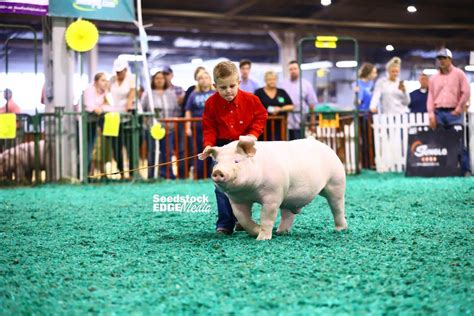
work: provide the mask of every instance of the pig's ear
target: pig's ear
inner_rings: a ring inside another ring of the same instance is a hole
[[[256,152],[255,144],[256,140],[253,136],[239,136],[239,141],[237,145],[237,148],[243,150],[245,154],[246,154],[250,157],[254,156]]]
[[[217,159],[216,158],[217,152],[218,152],[217,147],[215,147],[207,146],[202,153],[198,154],[198,159],[200,160],[204,160],[209,157],[212,157],[213,160]]]

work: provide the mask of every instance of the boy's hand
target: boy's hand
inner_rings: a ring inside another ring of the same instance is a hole
[[[257,137],[253,136],[255,135],[249,134],[245,136],[250,137],[254,139],[254,141],[257,141]]]
[[[200,160],[204,160],[210,156],[214,159],[217,151],[215,147],[210,146],[206,146],[202,153],[198,154],[198,159]]]

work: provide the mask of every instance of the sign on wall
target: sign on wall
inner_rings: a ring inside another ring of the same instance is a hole
[[[48,11],[48,6],[49,0],[0,0],[0,12],[3,13],[17,14],[36,15],[41,15],[39,16],[47,15]]]
[[[105,20],[114,21],[131,22],[135,20],[135,12],[133,0],[49,0],[49,16],[82,18],[94,20]]]
[[[461,141],[463,136],[462,127],[460,126],[452,130],[438,129],[432,130],[425,127],[412,127],[409,131],[406,171],[406,176],[442,177],[449,176],[458,176],[461,174],[458,162],[458,157],[461,153]]]

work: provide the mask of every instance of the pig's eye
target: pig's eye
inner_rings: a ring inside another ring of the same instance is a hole
[[[241,162],[238,160],[233,161],[236,163],[237,163]]]

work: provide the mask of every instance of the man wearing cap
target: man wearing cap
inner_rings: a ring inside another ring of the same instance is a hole
[[[169,65],[165,65],[162,69],[169,87],[174,93],[177,99],[178,104],[182,107],[183,118],[184,116],[184,102],[185,92],[183,88],[179,86],[177,86],[172,83],[173,75],[173,70]],[[184,158],[185,147],[185,143],[186,137],[184,131],[184,124],[179,122],[178,127],[178,155],[177,159]],[[185,162],[178,162],[178,178],[185,178]]]
[[[163,74],[164,72],[165,78],[170,88],[174,91],[176,96],[178,100],[178,105],[182,105],[184,98],[184,92],[183,88],[179,86],[175,86],[172,82],[173,76],[173,71],[171,67],[167,65],[163,66],[162,70]]]
[[[126,113],[134,110],[135,90],[135,79],[134,75],[128,72],[128,61],[121,59],[115,59],[113,66],[113,70],[115,74],[110,80],[110,90],[113,100],[113,105],[104,109],[105,112],[113,112]],[[132,160],[131,135],[130,118],[126,116],[122,116],[120,122],[119,137],[113,141],[114,155],[119,171],[124,171],[124,162],[122,152],[122,146],[126,147],[128,159]],[[132,168],[131,160],[130,162],[129,167]]]
[[[427,108],[430,120],[430,127],[435,128],[437,125],[445,128],[451,128],[455,125],[463,125],[463,114],[467,109],[467,103],[470,97],[470,89],[467,77],[462,70],[452,65],[452,54],[449,49],[444,48],[437,52],[436,58],[439,65],[439,72],[431,77],[428,91]],[[462,153],[460,158],[462,174],[466,176],[470,175],[470,167],[468,154],[466,148],[463,143],[462,148]]]
[[[7,89],[4,90],[4,97],[6,101],[5,106],[1,107],[0,108],[0,113],[14,113],[19,114],[21,111],[20,107],[13,101],[12,96],[12,90],[11,90],[7,88]]]

